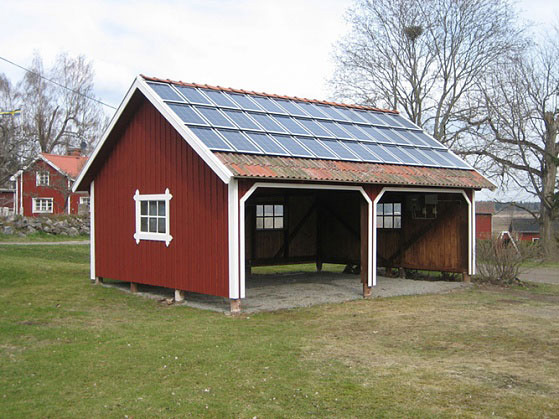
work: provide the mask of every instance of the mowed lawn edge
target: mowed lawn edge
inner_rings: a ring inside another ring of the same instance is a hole
[[[295,417],[318,416],[343,417],[397,416],[554,416],[559,409],[559,287],[548,285],[518,290],[476,288],[448,294],[377,299],[236,317],[180,306],[172,306],[109,288],[92,286],[88,279],[88,246],[64,246],[0,247],[0,417],[114,417],[118,416]]]

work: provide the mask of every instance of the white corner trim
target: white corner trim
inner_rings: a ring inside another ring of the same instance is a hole
[[[90,279],[94,281],[96,277],[95,258],[95,197],[94,181],[93,180],[90,185],[90,189],[89,193],[90,199]]]
[[[374,226],[373,237],[373,245],[374,249],[373,254],[375,270],[374,273],[375,281],[376,283],[376,267],[377,241],[376,218],[377,217],[376,208],[377,204],[383,196],[385,192],[412,192],[435,193],[448,193],[461,194],[464,198],[468,205],[468,274],[472,275],[476,271],[472,268],[473,264],[471,260],[475,259],[475,250],[472,245],[473,241],[472,236],[472,213],[473,207],[472,203],[463,189],[440,188],[420,188],[398,187],[384,187],[375,198],[373,206],[373,222]]]
[[[135,202],[135,212],[136,218],[135,223],[136,227],[134,237],[136,244],[139,244],[141,240],[164,241],[168,247],[173,238],[170,233],[170,201],[172,197],[168,188],[167,187],[164,194],[140,194],[139,190],[136,190],[133,198]],[[141,201],[166,201],[165,209],[166,213],[165,217],[166,227],[166,233],[142,232],[141,229]]]
[[[472,189],[471,212],[471,220],[472,225],[471,238],[472,242],[471,247],[472,257],[470,271],[471,276],[476,274],[476,228],[477,230],[476,221],[476,209],[475,190]],[[492,221],[492,216],[491,219]]]
[[[369,287],[376,285],[376,264],[373,266],[373,238],[372,240],[373,213],[374,205],[369,197],[361,186],[339,185],[311,184],[273,183],[257,182],[246,192],[240,200],[240,214],[239,218],[240,246],[239,268],[240,276],[240,298],[245,298],[245,286],[246,282],[245,265],[245,204],[249,197],[259,188],[275,188],[294,189],[329,190],[348,190],[359,191],[366,201],[368,205],[368,263],[369,269],[367,281]]]
[[[229,299],[236,299],[240,298],[239,281],[239,219],[238,180],[233,178],[228,185],[228,230],[229,244],[228,248],[229,264]]]
[[[146,81],[142,78],[138,76],[137,81],[137,87],[144,95],[156,108],[194,150],[216,174],[224,183],[228,184],[233,177],[231,172],[213,153],[185,124],[170,108],[148,85]]]

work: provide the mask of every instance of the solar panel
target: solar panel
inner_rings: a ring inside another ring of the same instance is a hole
[[[328,132],[320,125],[316,122],[312,120],[308,119],[305,119],[297,118],[297,121],[313,134],[317,136],[324,136],[331,137],[332,135]]]
[[[298,102],[299,105],[308,113],[314,117],[319,118],[329,118],[328,116],[321,112],[319,108],[315,105],[311,103],[307,102]]]
[[[206,89],[208,90],[204,90],[204,92],[215,104],[219,106],[230,107],[237,107],[225,94],[219,91]]]
[[[233,151],[233,148],[224,141],[213,129],[209,128],[200,127],[192,126],[187,126],[205,145],[211,149],[216,150],[229,151]]]
[[[228,130],[224,130],[220,129],[219,133],[224,136],[227,140],[237,151],[242,152],[249,152],[260,153],[261,151],[251,142],[239,131]]]
[[[247,110],[258,110],[258,111],[262,110],[262,108],[252,101],[248,96],[240,94],[231,93],[229,96],[231,98],[238,104],[240,108]]]
[[[152,83],[148,83],[157,94],[164,100],[170,100],[175,101],[184,102],[184,99],[174,90],[170,86],[166,84]]]
[[[269,98],[261,96],[253,96],[253,99],[263,108],[267,111],[269,112],[278,113],[285,113],[285,111],[283,110]]]
[[[354,139],[369,141],[371,140],[370,136],[368,135],[356,125],[347,123],[340,123],[341,128],[342,127],[351,134]]]
[[[352,160],[361,160],[349,150],[342,144],[342,141],[325,139],[320,139],[322,142],[324,144],[330,149],[339,157],[343,159]]]
[[[411,164],[417,164],[418,162],[411,156],[407,153],[405,151],[404,147],[393,146],[391,145],[385,145],[386,149],[394,155],[401,161],[404,163]]]
[[[172,85],[167,83],[146,81],[147,85],[192,131],[211,150],[231,151],[300,157],[307,157],[398,164],[434,166],[451,168],[472,169],[468,164],[450,152],[446,147],[401,115],[308,101],[229,92],[183,85]]]
[[[246,133],[249,138],[262,149],[265,153],[272,154],[287,155],[289,154],[272,139],[269,135],[260,133],[248,132],[250,133]]]
[[[291,155],[301,157],[312,157],[313,155],[296,140],[292,136],[276,135],[272,135],[272,137],[288,151]]]
[[[374,162],[381,162],[382,160],[371,152],[371,150],[363,146],[362,143],[350,141],[347,141],[343,143],[355,154],[365,161]]]
[[[282,133],[286,132],[273,118],[266,114],[250,113],[250,114],[266,131],[277,132],[282,132]]]
[[[299,116],[307,117],[308,116],[306,112],[305,112],[295,104],[295,102],[283,99],[276,99],[275,101],[288,113],[292,115]]]
[[[241,128],[244,129],[254,129],[259,130],[260,128],[251,120],[249,118],[244,112],[235,110],[223,109],[223,112]]]
[[[201,94],[198,90],[192,87],[182,86],[176,86],[182,95],[186,97],[189,102],[199,104],[206,104],[210,105],[212,103],[208,99]]]
[[[345,139],[351,139],[352,135],[346,132],[336,123],[332,121],[320,121],[318,123],[325,127],[332,133],[334,137]]]
[[[362,145],[371,151],[380,158],[382,162],[393,163],[400,163],[400,161],[387,152],[381,145],[372,143],[362,143]]]
[[[306,147],[315,155],[320,158],[336,158],[337,156],[330,151],[321,144],[317,139],[308,137],[297,137],[298,142],[299,141]]]
[[[294,135],[309,135],[309,133],[302,127],[295,122],[295,120],[290,117],[286,116],[276,115],[275,118],[282,126],[286,128],[287,132]]]
[[[195,124],[208,125],[194,110],[191,106],[171,103],[166,103],[179,117],[183,122]]]
[[[196,110],[200,112],[212,125],[223,127],[229,127],[234,128],[234,125],[228,120],[224,116],[218,109],[205,107],[196,107]]]

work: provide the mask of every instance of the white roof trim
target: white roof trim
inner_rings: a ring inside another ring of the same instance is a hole
[[[139,90],[147,99],[154,106],[182,137],[204,161],[220,178],[226,185],[234,176],[229,170],[202,142],[166,104],[155,93],[141,76],[137,76],[114,115],[110,123],[83,169],[74,184],[72,191],[76,192],[82,181],[113,129],[136,90]]]
[[[47,158],[42,155],[42,153],[39,153],[38,156],[27,165],[21,169],[16,172],[12,177],[16,178],[26,171],[39,160],[42,160],[55,170],[62,175],[71,179],[73,179],[70,175],[62,170]]]

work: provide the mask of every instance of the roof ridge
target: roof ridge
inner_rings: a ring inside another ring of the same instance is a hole
[[[237,93],[255,95],[269,97],[313,103],[325,104],[327,105],[351,108],[365,110],[371,110],[386,113],[399,114],[399,111],[354,104],[348,104],[314,99],[302,98],[295,96],[280,95],[263,92],[250,91],[242,89],[237,89],[229,87],[215,86],[205,84],[182,82],[184,81],[177,81],[148,76],[140,74],[142,78],[148,81],[159,82],[184,86],[209,89]]]

